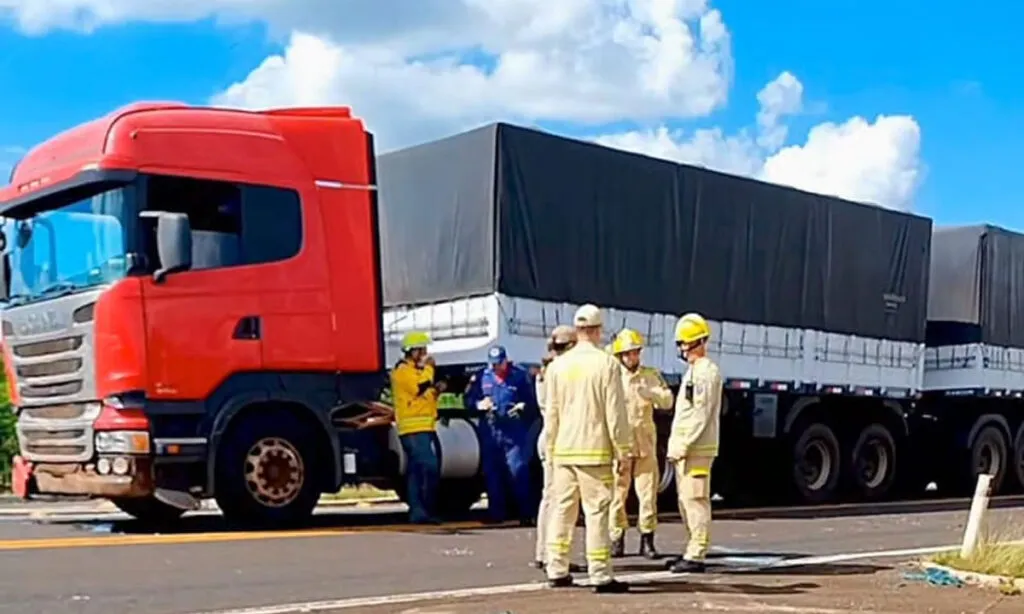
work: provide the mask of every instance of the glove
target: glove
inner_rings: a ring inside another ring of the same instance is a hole
[[[485,397],[485,398],[477,402],[476,408],[481,411],[490,411],[494,409],[493,401],[489,397]]]
[[[520,402],[513,405],[509,410],[509,415],[512,417],[519,417],[525,408],[525,403]]]

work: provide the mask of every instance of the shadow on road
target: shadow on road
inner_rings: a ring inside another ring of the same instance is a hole
[[[419,534],[469,534],[473,532],[517,527],[518,523],[484,524],[482,514],[475,514],[464,520],[456,520],[437,526],[410,525],[407,521],[407,514],[400,512],[365,514],[340,513],[322,513],[315,515],[300,526],[231,526],[221,515],[198,515],[186,516],[168,523],[155,523],[136,520],[112,520],[102,519],[92,520],[48,518],[44,521],[48,525],[74,527],[85,531],[118,534],[178,534],[288,530],[336,530],[382,529],[397,532],[415,532]]]
[[[629,592],[641,594],[678,593],[699,593],[706,594],[762,596],[773,595],[792,595],[803,594],[813,590],[821,588],[820,584],[810,582],[796,583],[781,585],[764,585],[741,583],[712,583],[696,581],[687,580],[669,581],[632,586]]]

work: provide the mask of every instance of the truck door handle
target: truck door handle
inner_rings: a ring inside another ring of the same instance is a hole
[[[261,340],[261,321],[259,316],[250,315],[240,318],[236,325],[233,334],[233,339],[240,340]]]

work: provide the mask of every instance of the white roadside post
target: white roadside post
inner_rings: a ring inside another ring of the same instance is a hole
[[[967,521],[960,553],[961,558],[969,558],[977,548],[988,511],[989,503],[991,482],[994,476],[987,474],[980,474],[978,478]]]

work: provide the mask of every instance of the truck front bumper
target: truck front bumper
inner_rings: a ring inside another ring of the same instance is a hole
[[[74,463],[24,463],[24,486],[15,491],[24,490],[24,496],[35,494],[74,495],[88,495],[98,497],[115,498],[145,497],[153,494],[154,490],[152,463],[152,458],[134,456],[131,460],[132,466],[125,475],[102,475],[97,472],[95,463],[78,464]]]

